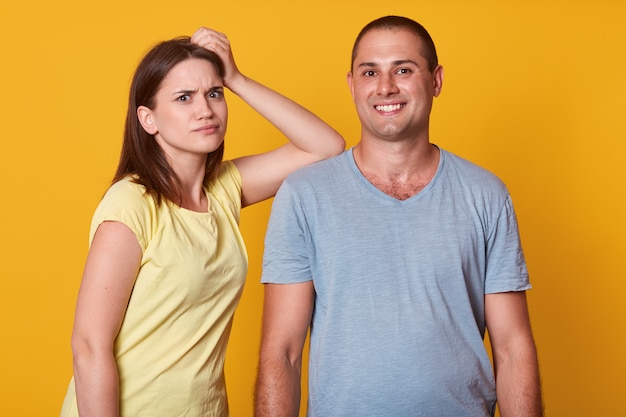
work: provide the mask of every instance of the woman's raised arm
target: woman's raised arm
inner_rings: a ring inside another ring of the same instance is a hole
[[[265,153],[241,157],[234,160],[242,178],[243,206],[250,205],[273,196],[282,182],[288,174],[303,166],[341,153],[345,147],[345,141],[339,133],[311,112],[287,97],[243,75],[236,66],[228,38],[223,34],[207,28],[201,28],[192,36],[192,42],[216,53],[224,61],[225,70],[224,85],[237,95],[272,124],[287,137],[290,143]]]

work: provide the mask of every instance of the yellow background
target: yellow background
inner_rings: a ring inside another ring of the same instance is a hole
[[[0,4],[0,180],[2,199],[0,207],[1,281],[0,416],[57,416],[72,370],[69,344],[75,300],[86,253],[90,217],[117,166],[129,80],[140,57],[155,41],[191,33],[202,24],[228,33],[240,68],[248,75],[301,102],[339,130],[353,146],[360,130],[345,81],[353,38],[365,23],[384,14],[403,14],[414,18],[430,29],[446,72],[443,93],[434,103],[432,141],[495,172],[508,184],[515,203],[534,289],[528,295],[538,349],[548,416],[613,416],[623,413],[626,369],[625,245],[626,179],[625,159],[626,61],[626,3],[621,0],[559,1],[420,1],[322,0],[314,2],[274,1],[59,1],[3,0]],[[262,286],[258,283],[264,230],[270,202],[244,210],[241,226],[250,251],[250,275],[236,319],[227,359],[227,374],[232,416],[250,416],[262,304]],[[284,141],[273,128],[230,94],[230,124],[227,136],[227,157],[266,150]]]

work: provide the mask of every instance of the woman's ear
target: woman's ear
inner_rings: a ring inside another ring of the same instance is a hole
[[[137,110],[137,116],[139,121],[143,128],[149,135],[154,135],[159,131],[154,121],[153,116],[152,110],[145,106],[139,106]]]

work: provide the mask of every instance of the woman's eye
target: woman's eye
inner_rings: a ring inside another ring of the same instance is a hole
[[[209,93],[208,97],[214,99],[218,99],[222,98],[223,94],[223,91],[218,90],[214,90]]]
[[[190,100],[190,95],[186,94],[185,94],[178,97],[177,100],[182,102],[186,102]]]

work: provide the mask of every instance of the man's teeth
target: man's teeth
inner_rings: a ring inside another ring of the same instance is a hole
[[[376,110],[385,112],[389,112],[397,110],[398,110],[403,106],[400,104],[396,104],[392,105],[381,105],[375,106]]]

